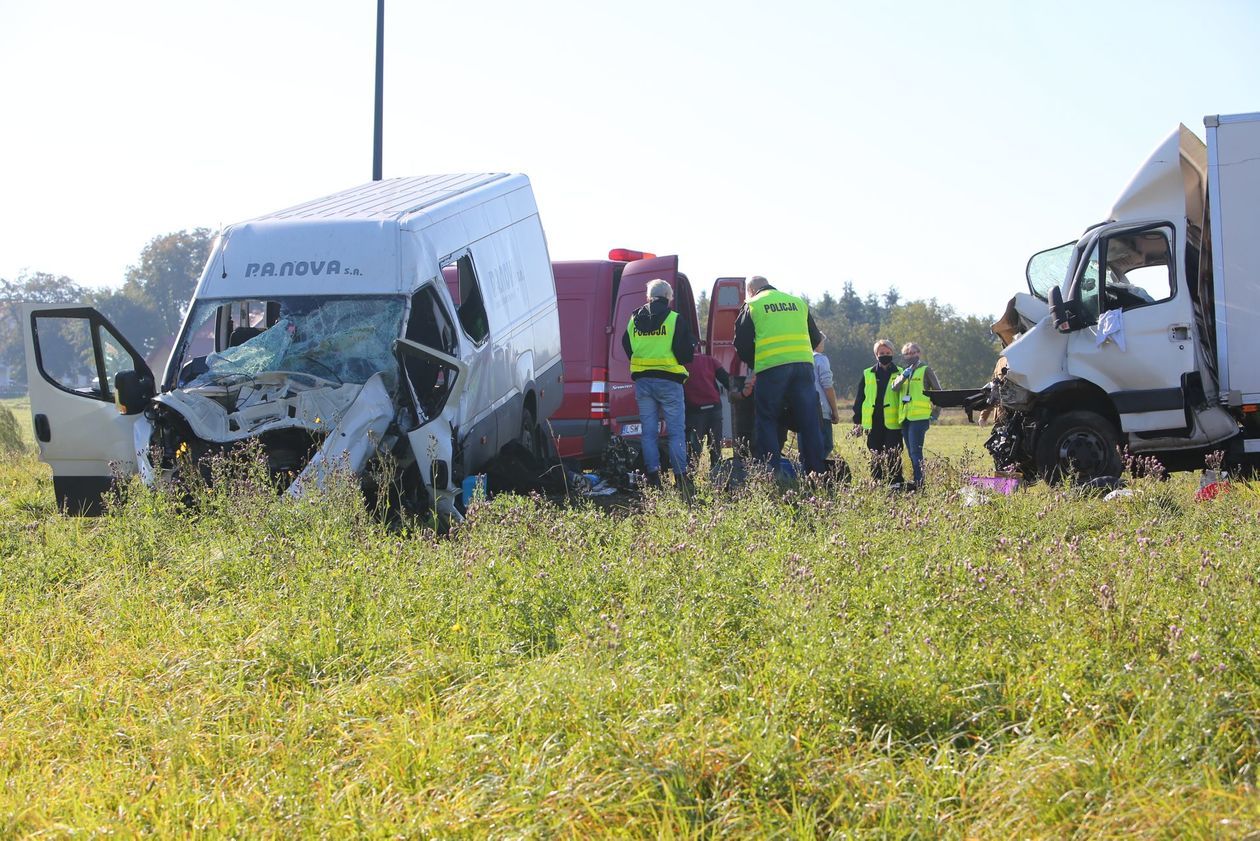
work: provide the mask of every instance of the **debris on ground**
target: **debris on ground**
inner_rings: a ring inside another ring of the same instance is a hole
[[[973,488],[1005,495],[1010,495],[1020,488],[1020,478],[1005,476],[969,476],[966,481]]]
[[[959,492],[961,501],[964,506],[969,507],[990,503],[994,498],[993,494],[982,490],[974,486],[963,486]]]
[[[1195,501],[1209,501],[1231,490],[1230,476],[1228,472],[1214,469],[1205,469],[1201,477],[1199,489],[1195,492]]]
[[[618,493],[618,487],[604,478],[599,473],[592,471],[579,473],[571,471],[568,475],[571,487],[579,496],[590,497],[609,496]]]
[[[1123,477],[1117,476],[1100,476],[1089,480],[1076,487],[1085,494],[1108,494],[1117,490],[1127,487],[1127,483]]]

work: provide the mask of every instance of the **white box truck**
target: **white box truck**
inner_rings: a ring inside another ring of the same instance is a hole
[[[1135,456],[1156,457],[1167,470],[1197,470],[1214,451],[1224,451],[1226,464],[1250,466],[1260,459],[1260,236],[1260,114],[1206,117],[1207,145],[1183,125],[1171,134],[1136,173],[1103,220],[1087,228],[1078,240],[1034,254],[1026,268],[1028,292],[1017,294],[994,329],[1005,345],[995,379],[980,391],[939,393],[934,399],[940,404],[997,409],[997,420],[987,445],[999,469],[1014,468],[1028,475],[1087,480],[1121,473],[1121,446]]]
[[[541,424],[562,401],[559,318],[550,260],[530,182],[523,175],[473,174],[390,179],[367,184],[224,229],[214,244],[164,373],[158,381],[138,351],[97,311],[84,307],[28,305],[24,311],[31,408],[42,459],[51,465],[57,501],[65,510],[92,513],[113,480],[139,473],[149,482],[176,468],[255,439],[265,453],[271,474],[295,496],[322,482],[328,470],[341,466],[361,475],[371,460],[387,452],[396,463],[402,492],[421,509],[453,514],[462,478],[489,463],[510,440],[541,452]]]

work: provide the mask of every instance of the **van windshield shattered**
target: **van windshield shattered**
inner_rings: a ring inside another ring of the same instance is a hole
[[[375,373],[395,368],[391,345],[400,334],[405,299],[394,296],[341,298],[298,296],[266,300],[206,301],[195,304],[179,372],[179,386],[190,388],[205,385],[220,385],[235,378],[251,378],[267,372],[292,372],[339,384],[362,384]]]

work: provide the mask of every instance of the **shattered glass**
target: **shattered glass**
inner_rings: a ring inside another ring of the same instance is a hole
[[[1067,296],[1070,279],[1067,273],[1077,241],[1068,243],[1034,254],[1027,264],[1026,273],[1030,293],[1043,301],[1047,301],[1050,289],[1059,285],[1064,296]]]
[[[235,346],[205,356],[206,369],[185,386],[190,388],[218,383],[235,376],[252,377],[267,372],[282,371],[304,374],[339,384],[362,384],[378,371],[392,371],[396,364],[392,351],[392,342],[399,336],[405,299],[394,297],[374,298],[292,298],[279,300],[280,314],[275,323]],[[222,302],[206,302],[198,306],[207,308],[207,312],[194,314],[192,323],[197,324],[212,316]]]

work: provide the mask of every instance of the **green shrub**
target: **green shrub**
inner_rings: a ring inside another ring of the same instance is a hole
[[[22,436],[18,420],[12,411],[7,406],[0,406],[0,452],[20,452],[26,450],[27,446]]]

